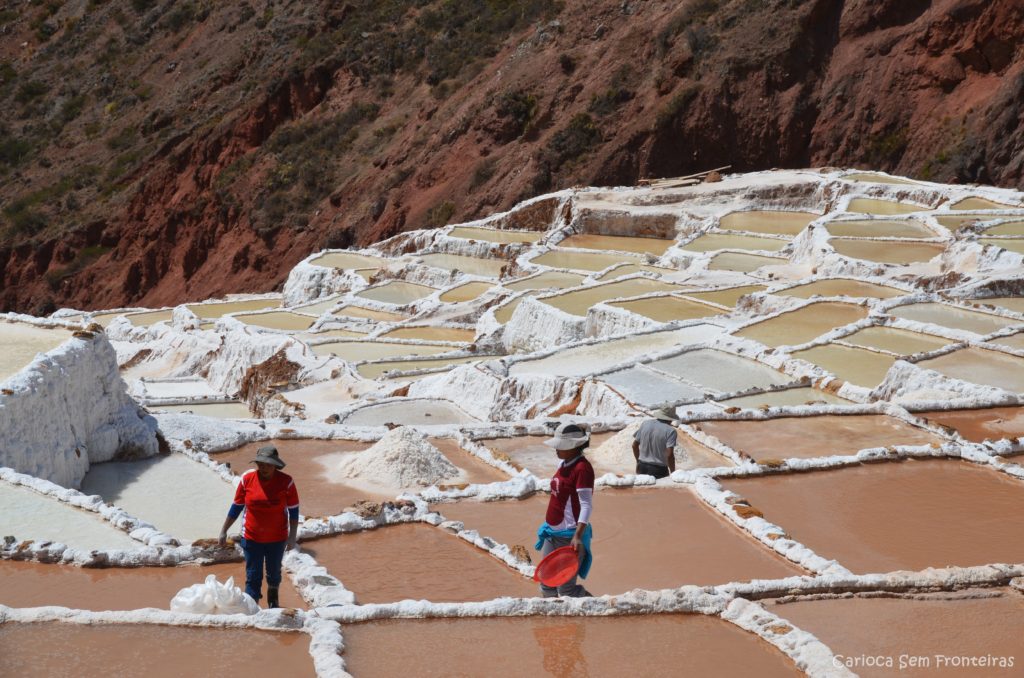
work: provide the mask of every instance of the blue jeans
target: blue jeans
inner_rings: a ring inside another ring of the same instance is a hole
[[[242,539],[242,547],[244,552],[246,575],[245,592],[258,602],[262,597],[262,587],[264,563],[265,563],[268,587],[278,587],[282,579],[282,562],[286,545],[286,541],[263,543],[247,539]]]

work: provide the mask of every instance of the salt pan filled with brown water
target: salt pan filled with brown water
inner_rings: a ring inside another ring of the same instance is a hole
[[[908,460],[789,475],[726,480],[723,485],[744,497],[764,513],[765,519],[782,527],[791,536],[825,558],[834,559],[857,574],[922,569],[928,567],[973,566],[991,563],[1024,563],[1024,542],[1016,537],[1018,527],[1011,518],[1024,511],[1024,494],[1021,481],[984,467],[957,460]]]
[[[867,388],[873,388],[881,382],[896,359],[894,356],[865,349],[843,346],[835,343],[793,352],[792,357],[807,361],[819,366],[844,381]]]
[[[309,329],[318,318],[314,316],[286,311],[275,311],[266,313],[252,314],[246,314],[234,316],[237,320],[248,325],[273,329],[292,331],[304,331]]]
[[[746,327],[733,334],[757,341],[769,346],[776,347],[786,345],[793,346],[806,343],[835,328],[850,324],[867,317],[868,309],[862,306],[838,302],[817,302]]]
[[[856,198],[850,201],[847,210],[849,212],[883,215],[892,215],[909,213],[923,211],[931,211],[932,208],[915,204],[886,200],[863,198]]]
[[[419,399],[411,399],[370,405],[361,408],[344,417],[343,423],[352,426],[380,426],[390,423],[400,423],[404,425],[455,424],[475,423],[477,419],[466,413],[453,404],[446,401]]]
[[[868,237],[912,238],[918,239],[925,238],[934,238],[936,234],[921,223],[911,220],[898,221],[894,220],[865,220],[861,221],[833,221],[826,226],[829,234],[835,236]]]
[[[552,250],[531,259],[531,263],[556,268],[584,271],[599,271],[618,263],[627,262],[638,262],[636,255],[626,254],[595,252],[585,252],[558,250]]]
[[[368,288],[356,293],[358,297],[394,304],[407,304],[429,296],[437,290],[431,287],[399,280],[392,280],[384,284]]]
[[[502,259],[488,259],[476,257],[443,253],[430,253],[428,254],[416,255],[418,259],[429,266],[449,270],[456,270],[473,275],[477,275],[489,277],[499,277],[504,266],[508,265],[509,262]]]
[[[772,293],[778,296],[786,296],[807,299],[816,295],[823,296],[847,296],[852,297],[885,299],[909,294],[899,289],[858,280],[842,278],[820,280]]]
[[[398,321],[406,319],[407,315],[393,312],[374,310],[352,305],[346,305],[331,313],[336,316],[359,318],[382,321]]]
[[[0,515],[4,516],[3,521],[2,536],[12,535],[19,540],[50,541],[86,551],[94,550],[121,549],[132,550],[143,548],[143,544],[130,538],[127,533],[116,528],[96,513],[79,509],[50,497],[39,494],[31,490],[0,481]]]
[[[640,253],[649,253],[660,257],[676,241],[668,239],[587,234],[574,234],[558,243],[560,247]]]
[[[594,565],[587,579],[581,581],[593,595],[624,593],[634,588],[652,589],[673,588],[686,584],[709,585],[738,581],[780,578],[804,573],[801,569],[760,544],[698,499],[688,488],[598,490],[594,495],[593,528]],[[548,501],[546,496],[539,495],[525,501],[478,502],[469,500],[435,507],[447,518],[462,521],[468,529],[473,529],[502,543],[527,545],[533,558],[537,530],[544,517]]]
[[[493,284],[486,282],[469,282],[451,289],[439,296],[440,301],[448,303],[456,303],[468,301],[475,299],[493,288]]]
[[[228,314],[260,310],[280,307],[283,301],[278,298],[263,298],[259,299],[236,301],[210,302],[195,304],[185,304],[188,309],[201,319],[216,319]]]
[[[430,326],[406,327],[392,329],[378,336],[393,339],[407,339],[433,341],[460,342],[465,343],[472,342],[476,334],[475,330],[470,329]]]
[[[311,260],[311,264],[330,268],[353,269],[379,268],[385,261],[378,257],[359,254],[352,252],[329,252]]]
[[[1015,209],[1021,206],[992,201],[987,199],[975,197],[968,197],[954,204],[949,208],[952,210],[992,210]]]
[[[678,675],[684,666],[687,676],[802,676],[783,654],[765,642],[718,617],[698,615],[643,615],[611,617],[528,617],[378,621],[344,626],[346,669],[359,676],[554,676],[633,676],[640,666],[645,675]],[[425,657],[438,657],[431,662],[424,662]],[[438,648],[445,648],[439,657]]]
[[[1008,251],[1020,254],[1024,254],[1024,238],[982,238],[978,241],[985,245],[999,247]]]
[[[499,458],[507,458],[515,466],[528,469],[540,477],[549,477],[557,467],[560,462],[550,446],[543,444],[550,436],[534,435],[505,438],[485,439],[478,441],[489,449]],[[595,449],[609,439],[614,436],[614,431],[591,434],[591,447]],[[613,471],[602,466],[595,465],[595,472],[599,475]]]
[[[824,391],[810,387],[798,387],[783,390],[767,392],[762,394],[736,397],[720,401],[723,406],[730,407],[756,408],[769,407],[781,407],[803,405],[810,403],[843,404],[849,404],[849,401]]]
[[[3,347],[2,356],[0,360],[0,382],[16,373],[29,364],[37,354],[48,352],[72,337],[72,332],[64,329],[47,329],[24,323],[0,322],[0,343]]]
[[[629,297],[658,292],[668,292],[681,289],[678,285],[641,278],[637,278],[590,286],[541,299],[543,303],[557,308],[573,315],[586,316],[589,309],[595,304],[611,299]]]
[[[1021,324],[1020,320],[967,310],[945,304],[930,302],[925,302],[899,306],[889,310],[889,314],[900,318],[972,332],[983,335],[988,334],[1015,324]]]
[[[658,297],[628,301],[609,302],[609,305],[627,310],[652,319],[659,322],[667,322],[716,316],[722,314],[721,309],[684,298],[669,295]]]
[[[786,259],[732,252],[722,252],[714,255],[708,266],[708,270],[725,270],[739,272],[752,272],[764,266],[782,265],[788,263]]]
[[[889,184],[898,185],[912,185],[917,183],[915,182],[900,178],[874,173],[855,173],[844,175],[841,179],[852,181],[871,183]]]
[[[900,355],[910,355],[922,352],[933,351],[955,342],[941,337],[884,326],[872,326],[843,337],[839,340],[847,343],[862,347],[880,349]]]
[[[400,360],[365,363],[357,367],[357,372],[362,376],[369,379],[374,379],[390,371],[396,371],[405,372],[438,368],[497,358],[499,356],[487,355],[474,355],[463,357],[416,360]]]
[[[331,310],[340,303],[341,295],[336,295],[320,301],[295,307],[293,310],[302,313],[315,316],[319,316],[326,312]]]
[[[546,271],[539,274],[508,282],[503,285],[508,289],[513,291],[536,290],[555,288],[561,289],[578,286],[585,279],[583,275],[573,273],[556,271]]]
[[[747,285],[703,292],[687,292],[685,296],[697,300],[729,307],[735,307],[741,297],[750,294],[762,291],[767,288],[760,285]]]
[[[494,314],[496,321],[500,324],[504,325],[510,320],[516,309],[527,296],[535,296],[541,293],[540,291],[532,291],[524,294],[503,304],[494,310]]]
[[[969,300],[975,303],[992,305],[1024,315],[1024,297],[990,297],[988,298],[980,298]]]
[[[864,449],[897,445],[924,445],[943,442],[937,436],[892,417],[884,415],[824,415],[807,417],[788,417],[765,420],[723,420],[703,421],[694,425],[735,450],[745,452],[756,460],[823,457],[835,455],[852,455]]]
[[[767,211],[758,210],[733,212],[722,217],[719,224],[722,229],[782,235],[796,235],[805,229],[808,224],[822,215],[807,212]]]
[[[1019,351],[1024,351],[1024,333],[1019,333],[1010,336],[992,339],[989,340],[989,343],[997,344],[1015,349]]]
[[[181,676],[262,675],[316,676],[309,652],[310,636],[297,632],[283,633],[256,630],[132,624],[84,624],[49,622],[28,624],[8,623],[0,625],[0,666],[6,675],[41,675],[53,677],[112,676],[127,678],[177,678]]]
[[[607,370],[622,363],[674,347],[706,341],[720,334],[721,328],[707,324],[699,324],[676,330],[658,332],[611,340],[562,350],[544,358],[516,362],[509,367],[509,374],[552,374],[562,376],[581,376]]]
[[[419,356],[434,355],[453,351],[458,349],[450,345],[402,343],[369,340],[365,341],[342,341],[319,344],[311,347],[314,353],[319,356],[334,355],[350,362],[374,360],[404,356]]]
[[[147,608],[168,609],[170,601],[181,589],[203,582],[207,576],[213,574],[221,584],[231,577],[238,588],[244,588],[245,571],[243,562],[228,563],[206,566],[115,568],[83,568],[65,565],[12,561],[0,561],[0,578],[5,583],[0,589],[0,604],[15,607],[61,606],[74,609],[101,610],[129,610]],[[280,589],[282,607],[305,608],[306,604],[293,586],[289,577],[284,575]]]
[[[130,514],[151,523],[161,530],[178,538],[189,540],[216,536],[219,531],[218,516],[226,512],[234,493],[234,488],[206,466],[180,454],[171,454],[138,461],[115,461],[93,465],[83,479],[81,489],[86,494],[99,494],[107,503],[123,508]],[[180,510],[186,505],[190,510]]]
[[[227,402],[223,403],[196,403],[177,405],[161,405],[150,408],[166,412],[183,413],[189,413],[202,416],[224,419],[245,418],[252,418],[253,415],[245,403],[237,402]]]
[[[1024,407],[1005,407],[918,412],[917,416],[923,417],[931,421],[954,429],[967,440],[980,443],[987,439],[995,440],[1024,437]]]
[[[933,216],[939,224],[950,230],[956,230],[966,223],[990,221],[999,217],[992,215],[956,213],[949,214],[937,213]]]
[[[1024,236],[1024,220],[1004,223],[985,229],[985,234],[993,236]]]
[[[456,226],[447,234],[451,237],[497,243],[534,243],[546,236],[546,232],[519,230],[505,230],[481,227]]]
[[[924,678],[933,676],[989,678],[997,676],[1018,676],[1024,657],[1020,634],[1024,621],[1024,596],[1010,589],[984,589],[950,593],[918,594],[914,596],[880,597],[857,596],[843,599],[801,600],[768,606],[771,611],[813,634],[846,660],[870,657],[883,657],[882,666],[858,666],[852,670],[864,678],[903,675]],[[1013,668],[999,667],[999,659],[1013,658]],[[920,657],[926,662],[913,667],[910,663],[911,659]],[[995,657],[997,664],[988,664],[988,657]],[[892,658],[892,668],[886,665],[885,658]],[[970,658],[978,658],[974,666]]]
[[[124,314],[133,326],[140,327],[148,326],[160,322],[168,322],[172,319],[173,309],[164,310]]]
[[[787,384],[793,381],[791,377],[770,367],[742,357],[711,349],[700,349],[693,351],[688,351],[677,356],[652,362],[648,366],[722,393]]]
[[[630,401],[646,407],[685,400],[699,401],[704,399],[704,392],[701,388],[685,384],[641,366],[635,366],[600,376],[600,380],[605,382]]]
[[[838,254],[852,258],[882,263],[897,264],[908,264],[928,261],[942,253],[946,247],[940,243],[848,239],[842,238],[832,238],[828,241]]]
[[[532,597],[538,594],[534,583],[484,551],[445,531],[429,525],[420,523],[390,526],[364,532],[352,533],[303,543],[302,548],[354,593],[358,604],[393,602],[408,599],[441,602],[483,601],[501,597]]]
[[[1001,388],[1014,393],[1024,393],[1024,359],[1000,352],[973,347],[969,347],[931,359],[920,361],[917,366],[937,371],[947,376],[979,384]]]
[[[726,249],[732,249],[762,251],[769,251],[774,252],[782,249],[789,244],[788,240],[724,233],[706,233],[684,245],[681,249],[692,252],[709,252]]]

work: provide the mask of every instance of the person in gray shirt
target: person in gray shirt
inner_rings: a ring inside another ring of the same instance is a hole
[[[652,419],[646,420],[635,433],[632,448],[636,462],[636,473],[654,476],[656,479],[665,477],[675,471],[675,462],[674,449],[677,443],[677,431],[671,424],[676,418],[672,409],[666,408],[655,411]]]

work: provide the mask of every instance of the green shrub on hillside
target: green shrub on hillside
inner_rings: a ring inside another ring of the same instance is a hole
[[[546,148],[545,160],[553,171],[560,169],[563,165],[580,157],[602,142],[602,135],[592,118],[587,113],[581,113],[574,116],[566,127],[553,135]]]

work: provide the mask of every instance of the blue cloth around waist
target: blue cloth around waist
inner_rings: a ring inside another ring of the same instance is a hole
[[[552,537],[571,540],[575,533],[575,528],[560,530],[553,529],[548,523],[544,522],[539,527],[537,533],[538,539],[534,548],[538,550],[542,549],[544,541]],[[580,565],[578,576],[585,579],[589,572],[593,560],[593,556],[591,548],[592,534],[592,526],[588,522],[581,536],[582,544],[585,550],[585,554],[583,560]]]

